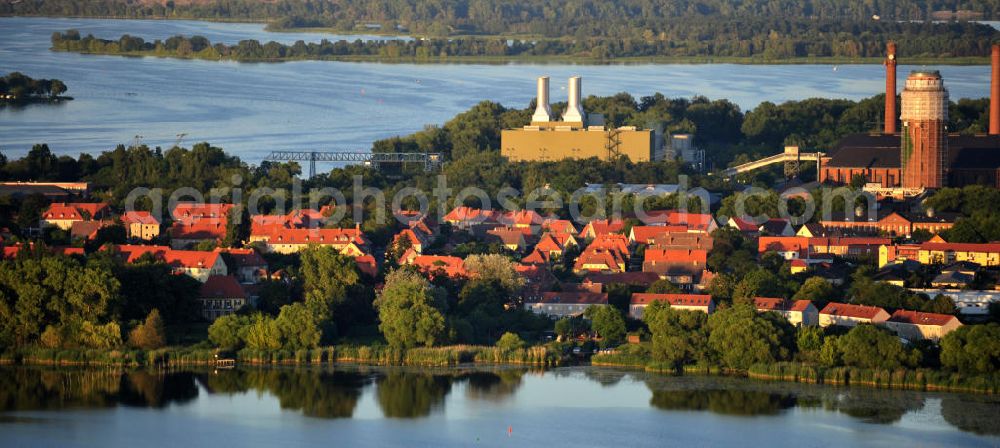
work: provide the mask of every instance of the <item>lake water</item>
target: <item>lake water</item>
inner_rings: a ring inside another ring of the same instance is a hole
[[[440,124],[485,98],[509,106],[524,107],[534,98],[534,77],[552,75],[552,100],[564,100],[566,77],[582,75],[584,95],[608,95],[624,91],[638,97],[660,92],[671,97],[704,96],[730,99],[746,110],[764,101],[778,102],[815,97],[860,99],[884,90],[883,67],[876,65],[770,65],[695,64],[586,66],[582,65],[385,64],[312,61],[281,63],[244,63],[69,54],[49,51],[51,33],[72,28],[106,39],[128,33],[148,39],[200,34],[214,41],[232,43],[248,38],[286,42],[337,39],[341,36],[307,33],[269,33],[259,24],[227,24],[190,21],[156,21],[43,18],[0,18],[0,72],[19,71],[36,78],[57,78],[66,82],[75,100],[59,105],[33,105],[23,108],[0,108],[0,150],[9,156],[21,156],[35,143],[47,142],[56,153],[74,154],[112,149],[118,143],[131,143],[137,134],[150,146],[172,147],[178,134],[186,134],[184,144],[206,140],[255,163],[272,150],[368,150],[373,140],[413,132],[429,124]],[[939,66],[953,98],[989,96],[988,66]],[[900,66],[902,76],[918,66]]]
[[[348,367],[248,369],[162,372],[20,368],[0,368],[0,447],[95,446],[107,447],[246,446],[339,446],[360,447],[423,446],[820,446],[987,446],[1000,444],[1000,430],[995,423],[1000,407],[997,397],[800,385],[714,377],[674,377],[591,367],[559,368],[543,372],[496,368],[421,369]]]

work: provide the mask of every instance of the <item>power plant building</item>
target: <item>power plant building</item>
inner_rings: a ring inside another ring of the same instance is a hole
[[[628,157],[632,162],[646,162],[654,159],[654,132],[650,130],[641,130],[631,126],[606,128],[600,116],[589,117],[582,108],[581,95],[582,81],[580,77],[569,78],[567,107],[559,122],[553,117],[549,103],[549,77],[540,77],[537,83],[537,103],[531,124],[522,128],[501,130],[501,155],[513,162],[524,161],[556,161],[564,159],[585,159],[594,157],[604,160],[612,160],[622,156]]]
[[[893,189],[904,194],[918,194],[923,190],[979,184],[1000,188],[1000,45],[993,45],[992,52],[990,115],[989,135],[967,135],[949,134],[947,129],[949,97],[940,73],[933,71],[915,71],[907,77],[901,97],[901,115],[897,117],[895,103],[896,68],[895,45],[890,43],[886,67],[887,83],[884,132],[880,134],[859,134],[847,136],[821,160],[820,182],[850,184],[858,175],[868,184],[877,184],[884,189]],[[901,132],[896,132],[897,118],[902,124]]]

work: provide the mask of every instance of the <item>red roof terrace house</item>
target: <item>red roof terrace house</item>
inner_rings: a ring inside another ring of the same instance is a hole
[[[545,315],[555,319],[573,316],[581,316],[589,306],[608,306],[608,295],[604,293],[598,293],[586,291],[569,291],[567,292],[545,292],[540,299],[533,301],[526,301],[524,305],[525,309],[541,315]]]
[[[40,222],[40,227],[54,226],[67,231],[71,229],[74,223],[79,222],[99,221],[107,219],[110,215],[110,209],[107,203],[52,203],[42,214]]]
[[[862,324],[881,324],[890,318],[890,314],[880,307],[831,302],[825,306],[819,314],[819,326],[824,327],[833,325],[847,327],[852,327]]]
[[[629,308],[629,317],[636,319],[642,319],[646,307],[655,302],[664,302],[669,304],[672,309],[710,314],[715,311],[716,304],[709,294],[666,294],[634,293],[631,297]]]

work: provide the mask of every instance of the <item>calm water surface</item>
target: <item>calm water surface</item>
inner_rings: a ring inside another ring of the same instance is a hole
[[[0,149],[9,156],[23,155],[33,143],[47,142],[54,151],[73,155],[110,149],[141,134],[148,145],[172,146],[178,133],[186,133],[185,142],[209,141],[255,163],[272,150],[367,150],[373,140],[416,131],[428,124],[440,124],[485,98],[508,106],[525,107],[534,97],[534,77],[546,74],[553,77],[552,98],[558,101],[565,97],[564,80],[572,75],[583,75],[584,95],[607,95],[625,91],[639,97],[659,92],[672,97],[704,96],[730,99],[746,110],[765,100],[776,102],[814,97],[859,99],[884,90],[883,67],[874,65],[784,65],[615,65],[609,66],[531,65],[388,64],[309,61],[273,64],[197,61],[69,54],[49,51],[51,33],[72,28],[108,39],[128,33],[149,39],[200,33],[213,41],[233,43],[246,38],[286,42],[341,38],[333,35],[265,32],[260,24],[229,24],[183,21],[154,21],[45,18],[0,18],[0,72],[21,71],[33,77],[64,79],[76,100],[58,106],[34,105],[24,108],[0,108]],[[940,67],[953,98],[988,96],[988,66],[946,67]],[[916,67],[902,66],[901,75]]]
[[[0,368],[0,446],[100,446],[104,447],[175,446],[592,446],[996,446],[1000,441],[995,419],[1000,413],[998,398],[990,397],[769,383],[730,378],[670,377],[589,367],[562,368],[541,372],[479,368],[436,370],[341,367],[337,368],[267,369],[158,373],[105,370],[57,370],[26,368]]]

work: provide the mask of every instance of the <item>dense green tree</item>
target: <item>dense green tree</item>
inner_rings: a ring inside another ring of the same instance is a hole
[[[652,337],[652,354],[654,359],[676,368],[695,363],[709,361],[711,357],[708,348],[707,317],[704,313],[671,309],[668,303],[656,301],[645,308],[642,318],[648,327]]]
[[[135,347],[150,350],[160,348],[166,345],[166,332],[163,321],[158,310],[154,308],[148,315],[143,323],[133,328],[129,335],[129,344]]]
[[[209,341],[218,347],[229,350],[233,350],[241,347],[244,343],[247,337],[247,333],[252,322],[251,317],[234,314],[229,314],[220,317],[215,320],[208,329],[208,333]]]
[[[806,280],[792,298],[794,300],[811,300],[818,309],[822,309],[828,302],[838,299],[837,292],[829,281],[820,276],[814,276]]]
[[[591,322],[592,329],[602,338],[600,345],[603,347],[615,347],[625,342],[626,330],[625,321],[621,313],[617,308],[609,306],[600,306],[592,305],[586,309],[584,314]]]
[[[517,334],[509,332],[505,332],[496,343],[496,346],[502,350],[507,351],[512,351],[524,348],[525,344],[524,342]]]
[[[977,374],[995,373],[1000,366],[1000,325],[993,323],[983,325],[970,325],[961,327],[949,333],[942,338],[940,359],[943,366],[965,373]]]
[[[420,345],[431,346],[442,340],[445,328],[442,309],[444,308],[441,291],[433,287],[421,275],[405,270],[396,270],[386,276],[385,286],[375,302],[380,318],[379,328],[390,345],[402,348],[408,348]]]
[[[719,359],[725,366],[736,369],[746,369],[757,363],[771,363],[788,359],[793,349],[791,326],[781,317],[772,313],[759,314],[752,305],[738,305],[719,310],[709,316],[707,324],[709,333],[708,344],[719,355]]]
[[[309,349],[314,348],[320,344],[321,331],[314,315],[302,302],[282,306],[278,316],[275,320],[275,324],[281,335],[283,348],[290,350]]]
[[[833,359],[839,358],[843,365],[866,368],[879,368],[892,369],[902,367],[914,367],[920,362],[920,354],[918,350],[906,348],[897,337],[888,331],[871,325],[862,324],[853,328],[846,334],[835,339],[837,355]],[[823,350],[827,350],[826,345]]]
[[[268,316],[259,314],[252,317],[252,321],[247,330],[245,343],[246,347],[252,350],[279,350],[282,346],[282,337],[281,332],[274,319]]]

